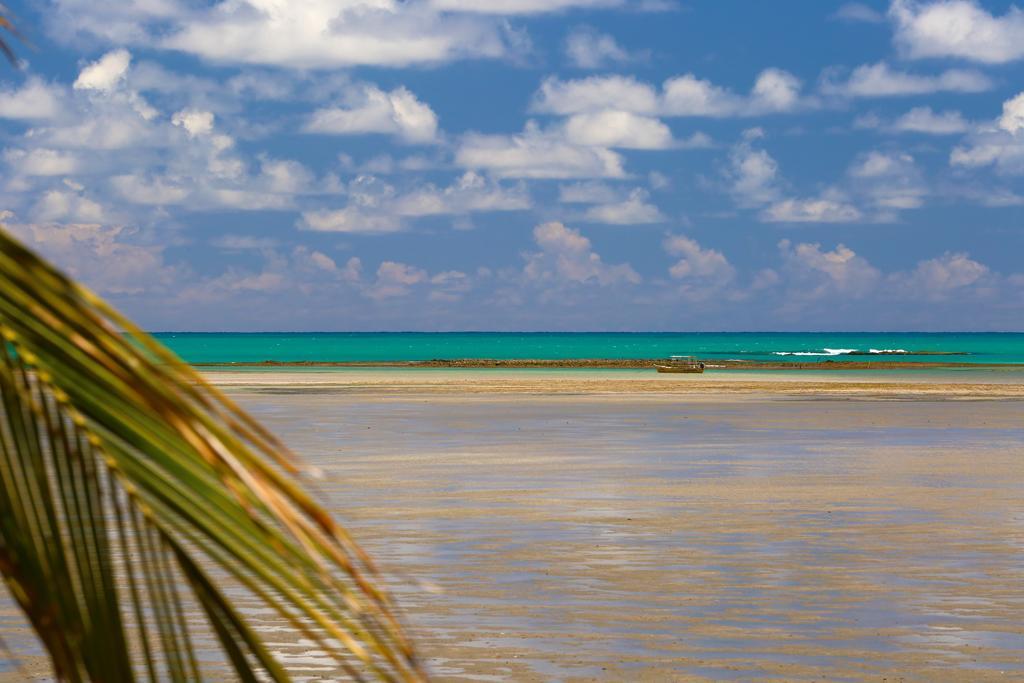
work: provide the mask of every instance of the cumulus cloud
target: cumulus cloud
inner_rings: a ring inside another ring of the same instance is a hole
[[[563,179],[576,178],[619,178],[625,176],[622,156],[608,148],[574,144],[564,139],[560,131],[543,131],[532,121],[520,135],[488,135],[473,133],[463,136],[456,150],[456,163],[465,168],[489,171],[498,177]]]
[[[398,66],[419,63],[443,62],[463,57],[497,57],[506,54],[507,45],[498,27],[490,22],[466,20],[437,13],[422,3],[401,3],[394,0],[312,0],[299,3],[276,3],[272,6],[253,0],[221,2],[205,11],[193,11],[168,34],[155,42],[158,46],[190,53],[215,62],[254,64],[321,69],[360,65]]]
[[[588,181],[565,185],[560,185],[559,190],[559,201],[568,204],[607,204],[621,200],[621,193],[615,188],[603,182],[593,181]]]
[[[898,134],[909,133],[940,136],[950,135],[967,132],[971,127],[970,122],[957,110],[936,111],[927,106],[913,108],[893,120],[886,120],[873,113],[860,116],[854,121],[854,127],[862,129],[874,129],[889,133]]]
[[[949,135],[968,131],[969,125],[960,112],[954,111],[935,112],[929,107],[915,107],[895,120],[892,125],[892,130],[899,132],[908,132],[935,135]]]
[[[966,93],[978,93],[992,89],[994,83],[981,72],[967,69],[950,69],[932,77],[894,69],[884,62],[859,66],[844,80],[837,80],[834,74],[828,74],[822,82],[821,91],[826,95],[854,98],[890,97],[919,95],[943,92]]]
[[[769,68],[760,73],[749,95],[743,96],[690,74],[669,79],[663,86],[663,111],[666,115],[719,117],[740,116],[750,116],[792,111],[802,106],[800,81],[794,75],[779,69]]]
[[[533,99],[532,110],[541,113],[564,115],[599,112],[611,109],[639,114],[658,114],[660,107],[659,95],[653,87],[632,77],[614,75],[610,76],[593,76],[581,79],[564,81],[552,76],[544,80]]]
[[[806,300],[815,300],[837,295],[859,298],[867,295],[876,287],[882,277],[881,272],[852,250],[840,243],[831,251],[823,250],[819,243],[805,243],[793,244],[788,240],[781,240],[778,246],[783,260],[784,273],[788,277],[790,290],[793,295]]]
[[[86,224],[98,224],[103,222],[109,217],[101,204],[85,194],[80,186],[66,185],[62,188],[47,190],[37,199],[31,211],[32,218],[39,223],[55,223],[62,222]]]
[[[379,266],[376,273],[376,280],[369,290],[369,297],[377,299],[382,299],[405,296],[409,294],[412,287],[426,282],[429,277],[425,270],[403,263],[392,261],[384,261]]]
[[[115,89],[124,80],[129,68],[131,57],[130,53],[124,49],[119,49],[107,53],[98,60],[88,65],[82,69],[72,87],[77,90],[90,90],[102,92],[109,92]]]
[[[896,273],[892,278],[895,285],[903,290],[902,295],[929,300],[943,300],[953,293],[978,284],[991,275],[988,267],[972,259],[965,253],[946,253],[939,257],[919,262],[915,269],[908,273]]]
[[[117,194],[126,200],[138,204],[160,206],[183,203],[190,195],[192,191],[182,184],[171,179],[158,177],[154,178],[130,174],[124,174],[112,177],[110,183]]]
[[[7,227],[33,247],[94,290],[106,295],[130,295],[172,283],[180,269],[166,265],[164,261],[161,247],[133,243],[134,230],[121,226],[111,226],[94,223],[55,223],[51,222],[25,223],[12,222]]]
[[[214,115],[212,112],[193,109],[185,109],[175,113],[172,117],[172,124],[183,128],[191,137],[195,137],[209,134],[213,131]]]
[[[592,284],[606,286],[624,283],[636,284],[640,282],[640,277],[629,264],[607,265],[593,249],[591,242],[577,230],[570,228],[559,222],[548,222],[536,226],[533,232],[534,241],[541,250],[527,255],[523,274],[529,282],[536,285],[565,284],[575,285]]]
[[[348,204],[340,209],[304,211],[298,227],[314,231],[371,234],[394,232],[407,228],[406,219],[417,217],[525,210],[533,206],[524,185],[505,187],[470,170],[458,178],[449,187],[439,188],[432,184],[426,184],[401,193],[393,186],[373,176],[361,174],[347,186]]]
[[[573,144],[603,147],[635,149],[667,149],[674,146],[673,136],[668,126],[656,119],[639,115],[626,111],[605,110],[600,112],[579,114],[569,117],[565,123],[566,139]]]
[[[585,9],[619,7],[627,5],[626,0],[490,0],[486,2],[479,2],[475,0],[429,0],[430,5],[440,10],[502,15],[516,15],[537,14],[557,12],[578,8]]]
[[[759,206],[773,201],[781,195],[778,163],[766,150],[754,147],[753,142],[763,135],[761,129],[750,129],[744,133],[743,139],[733,147],[729,156],[729,165],[723,172],[730,190],[741,206],[748,207]]]
[[[842,5],[831,17],[834,19],[851,22],[876,23],[880,23],[885,21],[885,16],[881,13],[870,7],[860,2],[849,2]]]
[[[585,212],[584,217],[587,221],[617,225],[626,225],[645,224],[663,222],[665,218],[659,209],[649,201],[649,193],[641,188],[636,188],[623,200],[600,204],[592,206]]]
[[[778,164],[770,154],[755,143],[764,135],[760,129],[750,129],[730,152],[728,164],[721,170],[727,188],[742,208],[759,209],[758,217],[766,223],[845,223],[865,221],[888,222],[895,220],[896,211],[920,207],[928,193],[927,186],[912,157],[906,154],[873,151],[859,156],[847,171],[846,177],[836,184],[824,188],[810,196],[795,196],[781,176]]]
[[[663,245],[667,253],[680,259],[669,268],[669,275],[675,280],[684,281],[706,290],[713,290],[730,283],[735,279],[736,271],[725,256],[718,250],[702,248],[698,242],[684,235],[669,235],[665,240]]]
[[[1002,114],[998,119],[980,127],[969,134],[964,142],[953,150],[950,157],[950,163],[954,166],[970,169],[974,168],[993,167],[999,172],[1011,175],[1018,175],[1024,173],[1024,91],[1003,103]]]
[[[9,149],[4,152],[3,157],[13,173],[30,176],[60,176],[72,174],[78,170],[80,163],[76,155],[69,152],[44,148],[35,148],[30,150],[18,149]]]
[[[397,198],[393,203],[393,209],[398,215],[411,217],[450,214],[464,214],[477,212],[513,211],[529,209],[532,205],[525,186],[521,184],[507,188],[472,171],[468,171],[454,181],[452,185],[442,189],[430,184],[413,190]]]
[[[61,91],[56,87],[48,84],[36,77],[30,77],[18,88],[11,89],[5,88],[0,88],[0,118],[30,121],[52,119],[61,111]]]
[[[883,210],[901,210],[918,208],[923,205],[924,199],[928,193],[927,187],[913,157],[906,153],[871,151],[858,157],[847,171],[852,180],[853,188],[877,208]]]
[[[613,110],[645,115],[719,117],[740,117],[792,111],[811,105],[811,101],[801,96],[801,83],[793,74],[770,67],[759,74],[749,94],[743,96],[689,73],[665,80],[660,92],[653,86],[625,76],[594,76],[582,79],[565,81],[552,77],[545,80],[534,97],[533,110],[542,113],[568,115]]]
[[[862,214],[859,209],[843,199],[841,195],[807,198],[788,198],[772,203],[761,212],[761,218],[768,222],[791,223],[838,223],[855,222],[861,220]]]
[[[1024,92],[1022,92],[1004,103],[1002,113],[998,122],[998,127],[1006,132],[1014,135],[1018,134],[1024,130]]]
[[[434,142],[437,136],[438,120],[432,109],[403,86],[386,93],[375,86],[368,85],[361,88],[352,89],[346,94],[344,106],[319,109],[313,112],[303,129],[306,133],[317,133],[342,135],[366,133],[381,133],[395,135],[405,142],[422,144]]]
[[[571,65],[581,69],[597,69],[619,64],[629,63],[637,58],[618,44],[613,36],[599,32],[591,27],[578,27],[569,34],[565,42],[565,54]]]
[[[997,64],[1024,59],[1024,12],[1012,5],[1002,16],[994,15],[972,0],[939,0],[927,2],[916,0],[894,0],[888,13],[895,25],[895,42],[904,54],[912,58],[956,57],[984,63]]]

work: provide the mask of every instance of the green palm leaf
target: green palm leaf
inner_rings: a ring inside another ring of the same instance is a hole
[[[424,676],[371,561],[299,484],[297,463],[277,440],[186,365],[88,291],[73,282],[0,230],[0,503],[0,573],[50,654],[56,675],[63,680],[195,680],[204,676],[199,644],[217,639],[227,664],[242,680],[288,680],[289,676],[270,651],[254,615],[275,614],[277,630],[314,643],[353,679],[416,680]]]

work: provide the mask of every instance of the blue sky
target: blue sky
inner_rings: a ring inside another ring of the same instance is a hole
[[[26,64],[0,76],[0,215],[8,227],[152,330],[1024,330],[1024,13],[1011,3],[958,0],[847,3],[794,0],[786,3],[649,0],[43,0],[7,4],[30,44],[19,46]]]

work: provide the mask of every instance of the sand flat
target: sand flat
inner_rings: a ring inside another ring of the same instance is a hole
[[[708,400],[744,395],[865,396],[929,396],[939,398],[1024,398],[1024,373],[981,370],[933,372],[926,371],[776,372],[709,372],[698,375],[663,375],[650,370],[606,370],[396,369],[343,369],[330,371],[315,370],[219,371],[203,373],[217,385],[232,389],[360,392],[375,396],[425,394],[439,396],[523,394],[544,395],[627,395],[634,399],[647,395],[681,395]]]
[[[633,377],[551,377],[416,375],[371,374],[325,378],[311,390],[298,388],[285,377],[237,380],[228,390],[328,475],[320,487],[324,498],[386,566],[434,673],[442,680],[894,680],[1008,680],[1024,678],[1024,521],[1024,405],[1013,383],[975,382],[948,392],[939,380],[826,382],[827,392],[787,378],[723,380],[743,389],[719,393],[717,378],[672,383]]]
[[[325,503],[379,560],[438,681],[717,680],[1024,680],[1024,396],[1013,374],[842,376],[755,374],[685,377],[633,372],[425,371],[211,372],[213,380],[326,475],[316,486]],[[330,663],[264,612],[252,614],[282,659],[295,666],[299,680],[340,680]],[[28,655],[31,673],[44,672],[29,637],[9,608],[1,613],[0,634],[13,651]],[[9,668],[0,680],[23,680]]]

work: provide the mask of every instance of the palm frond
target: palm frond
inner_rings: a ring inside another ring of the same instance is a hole
[[[276,660],[254,615],[272,614],[293,638],[310,640],[353,679],[416,680],[425,677],[370,559],[299,484],[297,463],[281,443],[176,357],[90,292],[73,282],[0,230],[0,499],[0,572],[52,657],[55,674],[62,680],[195,680],[202,677],[198,641],[216,637],[227,664],[242,680],[289,680],[288,671]]]
[[[14,65],[18,65],[18,59],[10,45],[4,36],[4,31],[16,37],[19,37],[16,28],[8,18],[6,8],[0,3],[0,51],[9,62]]]

